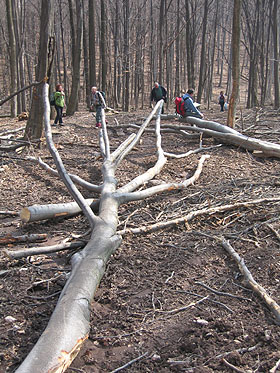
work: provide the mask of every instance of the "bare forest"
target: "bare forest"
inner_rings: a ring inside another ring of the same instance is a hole
[[[280,4],[279,0],[101,0],[1,0],[0,70],[0,372],[34,373],[61,372],[174,372],[207,373],[217,372],[280,373],[280,179],[279,17]],[[200,118],[176,114],[174,99],[194,89],[194,100],[203,114]],[[58,108],[49,104],[58,84],[62,87],[65,100],[58,124]],[[167,97],[151,102],[151,91],[156,81],[167,90]],[[102,94],[99,113],[91,108],[91,88],[96,86]],[[221,90],[225,96],[225,110],[217,103]]]

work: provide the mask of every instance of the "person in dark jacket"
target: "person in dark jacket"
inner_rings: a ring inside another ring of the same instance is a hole
[[[166,104],[167,100],[167,93],[166,89],[157,82],[156,83],[155,81],[154,86],[151,92],[150,101],[152,105],[153,100],[154,101],[156,102],[156,103],[162,99],[163,99]],[[162,114],[164,113],[164,109],[162,106]]]
[[[218,102],[221,108],[220,112],[221,111],[224,111],[225,99],[225,97],[223,91],[220,92],[220,93]]]
[[[197,108],[194,104],[193,101],[193,96],[194,90],[192,89],[188,89],[187,93],[183,95],[184,105],[186,116],[190,116],[202,119],[204,117],[203,115]]]

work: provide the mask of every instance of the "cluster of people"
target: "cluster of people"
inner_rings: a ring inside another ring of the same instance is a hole
[[[91,87],[90,104],[90,110],[95,112],[96,123],[96,127],[98,128],[102,127],[101,120],[101,115],[102,107],[105,108],[105,93],[98,90],[96,86]],[[196,117],[201,119],[205,117],[198,109],[193,100],[194,91],[193,89],[189,89],[182,97],[183,106],[184,112],[184,116],[189,116]],[[56,111],[56,116],[53,125],[63,125],[63,109],[65,102],[65,95],[61,84],[57,84],[56,88],[56,92],[54,94],[54,104]],[[158,101],[163,100],[165,104],[167,101],[167,90],[161,85],[157,82],[155,82],[150,95],[150,102],[152,107],[153,102],[157,103]],[[220,106],[220,110],[224,111],[226,100],[223,91],[221,91],[218,100]],[[164,108],[162,105],[162,115],[164,112]]]
[[[184,102],[184,106],[185,116],[191,116],[201,118],[203,118],[203,115],[197,108],[194,104],[193,99],[194,91],[193,89],[189,89],[186,94],[183,95],[182,98]],[[167,90],[157,82],[155,82],[153,88],[151,92],[150,99],[151,105],[154,101],[156,103],[161,100],[164,100],[165,104],[167,101]],[[162,114],[164,113],[164,109],[162,106]]]

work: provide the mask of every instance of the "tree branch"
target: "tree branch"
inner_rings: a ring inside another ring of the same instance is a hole
[[[44,113],[45,129],[45,133],[48,146],[50,152],[53,158],[61,178],[70,193],[74,199],[78,204],[84,213],[88,220],[90,225],[92,228],[96,222],[96,217],[90,208],[86,203],[82,195],[73,183],[65,168],[57,150],[54,145],[52,138],[50,123],[50,107],[48,95],[49,85],[45,82],[43,89],[43,98],[45,109]]]
[[[149,197],[154,195],[160,193],[167,191],[178,190],[184,189],[195,182],[199,177],[202,171],[203,162],[211,156],[207,155],[203,155],[199,161],[197,169],[192,177],[188,179],[181,183],[167,183],[155,186],[142,191],[135,192],[131,193],[121,193],[123,194],[118,193],[116,197],[119,201],[120,205],[121,204],[133,201],[142,200]]]
[[[252,275],[246,266],[243,260],[233,248],[228,241],[226,241],[223,237],[218,241],[220,241],[225,250],[228,252],[238,265],[239,268],[242,274],[245,278],[248,284],[255,293],[265,302],[268,307],[272,312],[276,318],[277,325],[280,325],[280,306],[269,296],[264,288],[255,281]]]

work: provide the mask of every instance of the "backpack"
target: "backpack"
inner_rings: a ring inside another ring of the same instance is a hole
[[[176,97],[174,103],[175,101],[176,109],[176,113],[182,116],[183,117],[187,116],[186,115],[184,107],[184,101],[182,97]]]
[[[55,97],[54,96],[55,92],[52,92],[50,98],[50,105],[53,106],[55,105]]]

